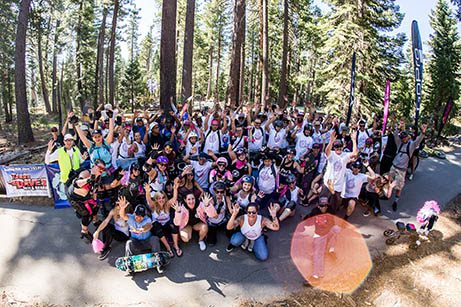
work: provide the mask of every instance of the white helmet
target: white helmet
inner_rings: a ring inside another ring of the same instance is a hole
[[[189,139],[193,137],[198,137],[198,135],[193,131],[189,134],[188,139]]]

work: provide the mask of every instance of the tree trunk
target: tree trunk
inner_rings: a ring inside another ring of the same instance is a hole
[[[241,53],[240,60],[240,64],[239,91],[239,104],[243,104],[244,100],[244,96],[245,76],[245,50],[246,30],[246,12],[244,7],[244,14],[242,24],[243,31],[242,32],[243,34],[241,39],[242,39]]]
[[[108,11],[108,6],[104,5],[102,18],[101,25],[99,30],[97,50],[97,56],[95,76],[95,89],[93,105],[94,109],[96,109],[98,105],[104,104],[104,50],[105,34],[106,22]]]
[[[221,47],[222,41],[221,33],[222,29],[220,28],[218,32],[218,43],[217,56],[216,58],[217,62],[216,73],[215,92],[215,102],[218,102],[219,100],[220,95],[219,88],[220,68]]]
[[[177,0],[164,0],[162,8],[161,44],[160,51],[160,106],[163,111],[167,112],[171,110],[171,104],[176,104],[176,54],[171,52],[176,49],[176,22]]]
[[[8,80],[8,73],[9,73],[7,69],[2,70],[1,81],[1,86],[2,98],[3,108],[5,115],[5,123],[9,123],[12,119],[11,120],[12,115],[9,111],[9,106],[8,102],[11,97],[9,97],[8,92],[8,88],[7,84]]]
[[[255,100],[254,94],[255,86],[255,65],[254,61],[255,53],[255,36],[253,31],[252,30],[251,47],[251,62],[250,77],[248,93],[248,100],[253,103]]]
[[[106,60],[105,71],[104,82],[105,86],[104,93],[104,101],[108,101],[109,97],[109,57],[110,49],[108,48],[106,48]]]
[[[116,38],[117,22],[119,10],[119,0],[114,0],[114,8],[112,20],[111,35],[109,51],[109,66],[108,70],[109,88],[109,98],[107,102],[115,106],[115,99],[114,101],[115,93],[115,56]]]
[[[77,31],[76,35],[77,39],[76,44],[76,65],[77,83],[78,100],[79,102],[80,108],[83,112],[83,108],[85,103],[85,99],[83,89],[82,75],[81,68],[81,62],[82,58],[81,51],[81,30],[82,26],[83,4],[83,0],[80,1],[79,12],[79,17],[77,27]]]
[[[63,63],[61,63],[61,72],[60,79],[58,79],[57,86],[56,85],[57,97],[58,110],[59,118],[59,129],[62,130],[62,126],[63,122],[62,120],[63,116],[62,107],[62,93],[63,73],[63,69],[64,71]]]
[[[187,0],[186,18],[184,36],[183,58],[182,81],[182,100],[183,102],[192,95],[192,77],[193,55],[193,50],[195,18],[195,0]]]
[[[58,40],[58,29],[60,25],[60,21],[61,20],[57,19],[55,29],[54,43],[53,50],[53,59],[52,80],[52,110],[54,114],[58,114],[57,97],[57,60],[58,46],[57,48]]]
[[[46,111],[49,115],[52,112],[49,100],[49,96],[47,88],[46,83],[45,75],[43,65],[42,41],[42,35],[40,25],[38,29],[37,46],[39,71],[41,83],[41,89]]]
[[[207,92],[206,99],[209,100],[211,96],[212,88],[213,70],[213,45],[210,45],[209,52],[209,76],[207,88]]]
[[[256,73],[255,88],[255,102],[262,102],[262,72],[264,64],[263,55],[263,44],[264,28],[263,23],[264,25],[264,15],[263,11],[264,5],[264,0],[258,0],[258,5],[259,27],[259,42],[258,57]]]
[[[279,90],[278,105],[282,108],[286,106],[287,86],[287,71],[288,49],[288,23],[289,13],[288,0],[284,0],[284,17],[283,40],[282,63]]]
[[[268,77],[269,79],[268,54],[268,47],[269,49],[268,40],[268,0],[263,0],[262,14],[263,18],[262,23],[263,28],[262,39],[262,70],[261,93],[261,104],[264,109],[269,99],[269,82]]]
[[[18,143],[21,144],[33,142],[34,138],[28,108],[26,89],[26,35],[28,24],[28,20],[31,0],[22,0],[19,7],[19,11],[15,47],[16,45],[15,56],[15,85],[16,107],[18,131]]]
[[[233,40],[231,60],[230,73],[229,84],[228,88],[229,94],[229,100],[231,108],[237,106],[239,103],[240,68],[242,45],[244,34],[245,0],[235,0],[234,11],[234,19]]]
[[[13,118],[13,99],[12,97],[13,93],[11,76],[14,74],[14,73],[15,72],[8,68],[7,73],[7,88],[8,94],[9,100],[8,98],[9,111],[10,117],[8,122],[12,122]]]

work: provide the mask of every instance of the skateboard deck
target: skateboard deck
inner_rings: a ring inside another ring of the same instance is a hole
[[[168,264],[170,259],[170,255],[166,252],[161,251],[161,252],[152,253],[136,255],[131,256],[127,257],[120,257],[116,259],[115,263],[115,267],[120,270],[128,272],[141,272],[150,269],[155,268],[159,266]]]

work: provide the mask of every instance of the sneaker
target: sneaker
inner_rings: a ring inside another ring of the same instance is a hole
[[[89,244],[92,243],[93,239],[93,236],[91,232],[81,232],[81,236],[80,238],[85,240],[85,242]]]
[[[413,174],[410,174],[408,178],[409,181],[412,181],[413,179]]]
[[[374,208],[374,215],[376,216],[380,216],[381,215],[381,211],[377,208]]]
[[[250,243],[248,239],[245,239],[244,243],[241,245],[241,247],[244,251],[245,250],[248,248],[249,243]]]
[[[234,247],[232,244],[229,244],[226,249],[227,250],[225,251],[229,253],[233,251]]]
[[[111,247],[108,247],[104,249],[103,250],[99,256],[98,257],[99,260],[101,261],[107,258],[109,254],[111,251]]]
[[[198,242],[198,243],[200,250],[201,251],[205,251],[207,246],[206,247],[206,243],[205,242],[201,240],[201,241]]]
[[[392,205],[392,209],[393,211],[397,211],[397,203],[395,200]]]
[[[163,265],[159,265],[157,266],[156,267],[157,271],[159,274],[163,274],[164,272]]]
[[[363,216],[368,217],[370,214],[370,210],[367,210],[363,212]]]
[[[248,249],[249,252],[253,252],[254,244],[255,241],[253,240],[251,240],[249,244]]]

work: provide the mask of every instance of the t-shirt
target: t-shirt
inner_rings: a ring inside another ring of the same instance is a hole
[[[140,223],[136,222],[135,215],[133,214],[128,214],[128,220],[127,222],[130,230],[131,238],[139,240],[146,240],[151,237],[151,233],[152,232],[148,231],[141,233],[135,233],[131,231],[133,230],[142,228],[145,226],[149,224],[153,224],[151,218],[146,216]]]
[[[327,185],[331,180],[334,186],[334,190],[338,192],[342,192],[345,181],[346,166],[351,160],[352,153],[348,153],[342,152],[341,155],[336,154],[336,152],[332,151],[327,159],[327,167],[325,175],[325,181]]]
[[[358,130],[357,133],[357,146],[359,149],[364,147],[365,145],[366,139],[373,135],[373,131],[371,128],[363,131]]]
[[[275,167],[268,167],[264,166],[260,171],[259,173],[258,180],[258,189],[266,194],[270,194],[275,191],[276,180],[276,176],[278,175],[273,173],[273,169],[275,169]]]
[[[304,155],[312,148],[313,143],[313,139],[309,136],[305,136],[304,132],[299,132],[296,136],[296,146],[295,148],[297,153],[295,159],[298,160]]]
[[[352,171],[349,169],[347,169],[345,175],[345,182],[343,190],[341,196],[343,198],[357,198],[359,195],[363,184],[367,182],[367,177],[365,174],[361,173],[354,175]]]
[[[286,135],[286,130],[282,128],[281,130],[277,132],[273,126],[271,125],[268,142],[267,146],[272,149],[276,148],[284,148],[286,147],[285,143]]]
[[[203,152],[207,153],[209,149],[210,151],[211,149],[214,153],[218,153],[220,149],[219,147],[220,145],[220,140],[219,140],[221,133],[219,130],[214,131],[210,130],[205,133],[204,147]]]
[[[191,164],[193,168],[195,173],[194,177],[196,181],[200,186],[203,189],[208,189],[209,185],[208,179],[209,173],[212,167],[212,163],[208,161],[206,162],[202,165],[197,161],[191,161]]]
[[[264,131],[262,128],[252,128],[252,138],[249,143],[249,150],[252,151],[256,151],[261,149],[263,145],[265,136]]]

